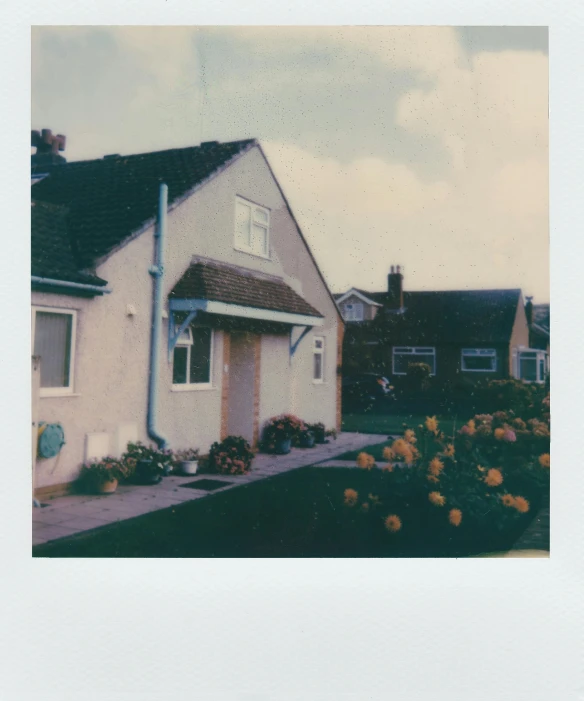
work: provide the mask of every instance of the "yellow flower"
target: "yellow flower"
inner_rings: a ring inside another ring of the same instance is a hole
[[[427,417],[425,423],[426,428],[430,431],[436,433],[438,429],[438,423],[435,416],[431,417]]]
[[[435,505],[438,506],[443,506],[446,502],[446,501],[445,497],[438,492],[434,491],[434,492],[429,493],[428,497],[430,502]]]
[[[462,520],[462,513],[460,509],[454,508],[449,511],[449,521],[451,525],[458,527]]]
[[[435,457],[431,461],[429,465],[429,472],[436,477],[438,477],[444,468],[444,464],[439,458]]]
[[[385,528],[389,531],[393,533],[397,532],[401,529],[402,525],[401,519],[396,515],[392,514],[387,517],[384,522]]]
[[[443,455],[447,457],[453,457],[455,453],[455,449],[453,444],[447,444],[447,445],[444,451],[443,450]]]
[[[550,469],[550,455],[548,454],[541,454],[539,458],[539,462],[541,466],[541,467]]]
[[[439,479],[437,477],[430,474],[430,475],[427,476],[427,480],[430,482],[435,483],[439,483]]]
[[[395,456],[393,450],[388,446],[386,446],[383,450],[383,458],[389,462],[393,460]]]
[[[515,498],[510,494],[505,494],[501,496],[501,500],[504,506],[509,507],[513,507],[515,504]]]
[[[414,460],[414,456],[418,453],[416,452],[412,445],[408,444],[404,439],[397,439],[392,446],[392,450],[395,456],[402,457],[407,464],[411,464]]]
[[[344,501],[347,506],[354,506],[358,499],[358,494],[356,490],[350,489],[346,489],[344,493]]]
[[[513,506],[521,513],[527,513],[530,507],[529,502],[523,497],[519,496],[514,498],[514,502]]]
[[[417,441],[415,433],[412,429],[407,429],[404,434],[404,438],[407,443],[413,444]]]
[[[487,485],[492,487],[499,486],[503,481],[503,476],[499,469],[492,468],[487,471],[487,474],[484,480]]]
[[[497,440],[502,440],[505,434],[505,429],[501,428],[496,428],[494,432],[494,435]]]
[[[365,469],[370,469],[375,465],[375,460],[373,456],[364,452],[358,454],[356,463],[358,467]]]

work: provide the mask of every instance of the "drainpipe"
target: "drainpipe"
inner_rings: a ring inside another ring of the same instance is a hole
[[[166,439],[159,434],[156,427],[159,354],[160,335],[162,312],[162,281],[164,265],[164,252],[168,199],[168,186],[162,182],[160,186],[158,220],[154,235],[155,239],[155,264],[148,269],[154,283],[151,334],[147,423],[148,436],[157,444],[159,449],[164,449],[167,444]]]

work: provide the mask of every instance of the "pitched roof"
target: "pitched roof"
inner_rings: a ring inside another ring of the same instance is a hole
[[[442,291],[422,292],[404,292],[404,313],[397,313],[384,307],[380,309],[374,322],[375,326],[390,337],[393,345],[429,345],[445,343],[468,344],[503,343],[509,342],[521,294],[521,289],[500,290]],[[368,296],[383,304],[387,300],[388,292],[368,293]]]
[[[32,197],[36,200],[67,207],[69,211],[68,224],[73,253],[80,269],[94,267],[97,260],[109,253],[156,215],[160,183],[165,182],[169,189],[169,204],[175,202],[257,142],[252,139],[227,143],[210,142],[199,146],[126,156],[114,156],[96,160],[75,162],[52,166],[47,177],[32,186]]]
[[[170,293],[170,298],[185,299],[202,299],[277,311],[322,317],[320,313],[292,289],[281,280],[260,277],[213,262],[196,262],[189,267]]]
[[[105,285],[106,281],[94,275],[80,271],[72,250],[68,227],[68,211],[65,207],[32,201],[31,206],[31,274],[38,277],[99,286]]]

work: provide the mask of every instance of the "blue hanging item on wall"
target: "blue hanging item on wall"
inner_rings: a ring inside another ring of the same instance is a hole
[[[37,451],[40,458],[51,458],[56,456],[60,451],[65,442],[63,429],[60,423],[48,424],[44,422],[39,422],[39,426],[38,447]]]

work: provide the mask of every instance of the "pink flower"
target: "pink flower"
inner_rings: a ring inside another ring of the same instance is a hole
[[[510,429],[506,429],[504,434],[503,436],[503,440],[507,442],[515,442],[516,440],[516,435],[514,431]]]

